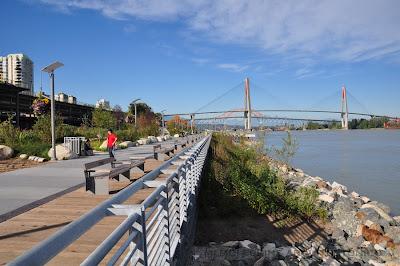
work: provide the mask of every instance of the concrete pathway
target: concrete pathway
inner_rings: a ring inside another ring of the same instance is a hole
[[[48,201],[50,197],[55,197],[60,193],[64,193],[82,185],[85,181],[83,171],[83,165],[86,163],[108,157],[108,154],[98,154],[93,156],[70,160],[51,162],[36,167],[21,169],[0,174],[0,222],[41,204],[41,201]],[[154,144],[140,146],[128,148],[127,149],[117,150],[115,155],[117,160],[128,160],[130,156],[152,154]],[[171,147],[177,139],[171,139],[161,143],[162,147]]]

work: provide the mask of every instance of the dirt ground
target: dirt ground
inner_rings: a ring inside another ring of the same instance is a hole
[[[44,163],[41,163],[29,160],[17,158],[12,158],[10,159],[4,160],[0,160],[0,173],[5,172],[7,172],[19,169],[26,168],[34,167]]]
[[[259,216],[239,217],[198,219],[197,226],[195,245],[201,246],[206,245],[210,242],[215,242],[220,243],[235,240],[248,240],[262,245],[263,243],[270,242],[280,243],[282,245],[292,244],[298,242],[302,242],[305,240],[322,240],[327,238],[330,226],[321,222],[311,222],[296,218],[264,216],[258,215]]]

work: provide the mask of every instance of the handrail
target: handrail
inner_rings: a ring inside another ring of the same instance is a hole
[[[165,183],[155,189],[137,209],[131,208],[131,212],[127,214],[127,218],[120,224],[116,228],[83,262],[84,265],[96,265],[103,259],[127,231],[131,232],[129,239],[135,246],[124,260],[125,264],[132,260],[134,253],[140,250],[144,255],[144,265],[148,264],[147,260],[146,223],[150,217],[146,217],[146,209],[155,202],[164,208],[162,218],[168,218],[168,237],[174,236],[175,239],[168,239],[162,250],[166,249],[165,245],[168,241],[169,256],[168,261],[174,256],[174,250],[171,250],[170,241],[174,245],[172,249],[176,248],[176,240],[177,232],[175,232],[181,223],[178,218],[182,215],[178,212],[184,204],[184,200],[188,201],[188,198],[179,198],[181,184],[179,182],[180,178],[188,179],[188,183],[198,182],[201,171],[207,152],[211,136],[207,136],[193,146],[186,148],[151,172],[145,175],[126,188],[102,203],[78,219],[66,226],[19,257],[9,265],[42,265],[48,262],[102,219],[110,214],[110,209],[126,200],[139,190],[146,187],[146,182],[154,179],[160,174],[162,169],[166,169],[175,161],[182,158],[185,158],[184,162],[168,177]],[[133,227],[136,222],[139,222],[144,230],[141,233]],[[179,205],[177,214],[172,212],[174,208],[168,209],[171,204]],[[108,263],[114,264],[118,259],[115,254]],[[156,230],[160,223],[153,227],[149,230]],[[161,240],[156,239],[158,246],[162,244]],[[169,189],[170,185],[175,186],[174,191]],[[163,196],[166,198],[161,201],[156,200]],[[123,254],[124,250],[119,250],[120,256]],[[139,236],[139,241],[132,241]],[[191,189],[190,194],[193,194],[193,186]],[[124,247],[131,246],[124,243]],[[163,259],[161,256],[155,260]],[[141,247],[139,242],[143,242]],[[157,206],[154,210],[160,208]],[[154,255],[151,259],[155,259]]]

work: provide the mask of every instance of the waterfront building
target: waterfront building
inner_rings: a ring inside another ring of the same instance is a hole
[[[34,85],[33,63],[31,59],[27,56],[23,54],[10,54],[5,56],[0,56],[0,81],[3,82],[15,85],[15,86],[27,89],[29,90],[22,92],[23,94],[34,95]]]

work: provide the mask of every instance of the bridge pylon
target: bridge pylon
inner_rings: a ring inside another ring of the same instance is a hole
[[[348,130],[348,110],[347,97],[346,88],[344,85],[342,88],[342,93],[341,110],[341,117],[342,129]]]
[[[249,78],[246,78],[245,80],[245,84],[244,103],[244,122],[245,130],[247,130],[251,131],[252,128],[251,121],[252,116],[251,111],[251,106],[250,89]]]

